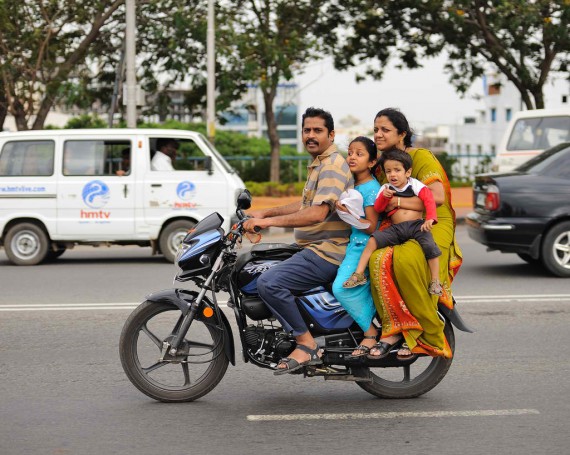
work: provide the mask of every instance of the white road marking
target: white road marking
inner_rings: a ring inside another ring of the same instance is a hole
[[[114,303],[78,303],[56,304],[51,303],[27,304],[0,304],[0,312],[15,311],[72,311],[119,310],[134,309],[142,302],[116,302]],[[455,296],[458,303],[464,302],[469,303],[504,302],[570,302],[570,294],[539,294],[537,295],[503,295]],[[223,300],[218,300],[219,306],[223,308],[227,307],[227,301]]]
[[[472,417],[505,416],[537,415],[541,413],[535,409],[502,409],[497,410],[448,411],[405,412],[356,413],[320,414],[304,414],[260,415],[247,415],[247,421],[284,421],[307,420],[346,420],[369,419],[385,419],[408,418],[434,418],[457,417]]]
[[[0,312],[5,311],[67,311],[104,310],[131,310],[137,307],[141,303],[72,303],[68,304],[24,304],[0,305]],[[219,307],[224,308],[228,306],[219,302]]]
[[[457,302],[467,302],[471,303],[482,302],[500,302],[509,301],[514,302],[537,301],[545,302],[548,301],[552,302],[561,301],[570,301],[570,294],[540,294],[538,295],[494,295],[472,296],[460,296],[456,295],[454,296]]]

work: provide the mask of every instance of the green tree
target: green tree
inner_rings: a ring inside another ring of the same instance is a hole
[[[329,13],[327,30],[335,29],[337,33],[332,48],[337,68],[344,69],[362,62],[369,63],[364,73],[380,79],[383,70],[391,59],[396,58],[396,65],[412,68],[419,67],[421,58],[437,55],[444,50],[450,55],[446,67],[452,82],[459,92],[465,93],[475,79],[481,76],[492,65],[515,85],[528,109],[544,108],[543,88],[552,70],[566,73],[570,52],[570,2],[566,0],[551,1],[545,0],[504,0],[491,2],[487,0],[464,1],[436,0],[345,0]]]
[[[102,119],[95,114],[84,114],[80,116],[72,118],[66,123],[65,128],[72,129],[98,128],[103,128],[107,127],[107,123]]]
[[[217,46],[218,61],[224,74],[234,80],[236,84],[251,82],[258,85],[262,93],[271,152],[270,180],[277,183],[280,179],[280,148],[275,109],[275,100],[279,84],[292,79],[294,71],[301,70],[306,63],[318,56],[322,46],[321,36],[317,33],[328,2],[312,2],[308,0],[238,0],[231,2],[222,2],[218,5]]]
[[[108,36],[116,26],[121,16],[119,8],[125,0],[95,0],[87,2],[79,0],[32,0],[20,1],[0,0],[0,75],[2,94],[0,98],[0,115],[4,104],[6,111],[13,115],[19,130],[42,129],[47,115],[54,104],[65,96],[65,89],[69,82],[87,72],[87,57],[97,41],[100,45],[99,50],[108,48]]]
[[[449,180],[454,180],[454,175],[453,168],[458,161],[458,159],[450,155],[446,152],[442,152],[435,155],[437,159],[438,159],[445,171]]]

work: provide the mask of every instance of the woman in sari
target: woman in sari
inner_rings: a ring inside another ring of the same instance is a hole
[[[381,111],[376,115],[374,126],[374,139],[379,152],[396,147],[410,154],[413,160],[411,177],[416,178],[431,189],[437,206],[438,222],[431,231],[435,241],[441,250],[439,278],[443,288],[443,295],[439,297],[428,293],[430,274],[428,266],[421,248],[417,242],[409,241],[401,245],[381,249],[374,252],[369,262],[372,296],[382,324],[380,342],[370,351],[369,358],[380,358],[386,356],[394,346],[404,341],[398,353],[398,359],[412,358],[415,354],[425,354],[450,358],[452,353],[443,332],[444,324],[437,315],[438,301],[452,309],[453,304],[451,290],[451,283],[462,262],[462,255],[455,238],[455,213],[451,204],[451,192],[449,182],[443,167],[429,150],[421,148],[413,148],[411,143],[412,133],[406,118],[399,110],[389,108]],[[423,205],[418,197],[405,197],[391,202],[387,210],[400,209],[423,210]],[[386,177],[381,172],[377,177],[381,184],[386,182]]]

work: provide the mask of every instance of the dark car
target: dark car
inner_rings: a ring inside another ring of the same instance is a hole
[[[467,216],[468,233],[471,238],[493,250],[509,253],[515,253],[524,260],[530,263],[541,263],[553,274],[563,277],[570,277],[570,143],[562,143],[543,152],[509,173],[483,174],[475,177],[473,196],[474,211]]]

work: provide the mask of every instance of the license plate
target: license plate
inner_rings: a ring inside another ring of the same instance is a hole
[[[485,206],[486,194],[487,193],[479,193],[477,196],[476,201],[476,205],[484,207]]]

